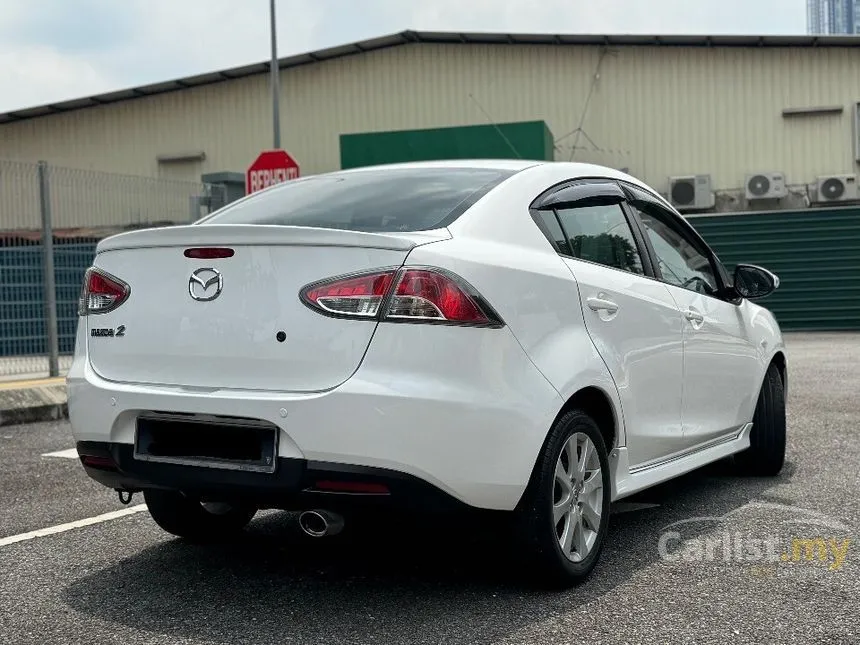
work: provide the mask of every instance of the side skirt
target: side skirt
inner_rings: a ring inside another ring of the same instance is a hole
[[[747,423],[735,432],[725,437],[684,452],[664,458],[656,462],[630,468],[627,448],[618,448],[610,454],[610,466],[612,486],[612,501],[619,500],[656,485],[670,480],[714,462],[747,449],[750,445],[750,434],[753,424]]]

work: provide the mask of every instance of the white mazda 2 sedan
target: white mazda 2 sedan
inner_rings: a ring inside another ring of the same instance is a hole
[[[141,491],[154,521],[169,533],[192,540],[223,538],[242,529],[260,508],[296,509],[302,529],[312,537],[338,533],[355,515],[399,507],[424,512],[503,511],[543,580],[569,585],[585,578],[595,566],[605,539],[611,502],[728,456],[748,475],[774,476],[782,469],[785,449],[786,355],[779,327],[770,312],[752,302],[777,288],[777,276],[755,265],[738,265],[731,276],[696,231],[656,191],[629,175],[605,167],[572,163],[483,160],[401,164],[342,171],[289,181],[241,199],[190,225],[127,232],[101,241],[83,288],[74,362],[68,375],[69,413],[80,461],[90,477],[122,495]]]

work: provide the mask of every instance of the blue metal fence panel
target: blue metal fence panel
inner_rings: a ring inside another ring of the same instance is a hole
[[[56,358],[48,340],[50,326],[46,310],[51,300],[46,297],[42,237],[49,223],[52,234],[55,287],[59,362],[68,367],[73,352],[77,321],[77,306],[84,272],[92,261],[97,240],[130,229],[183,224],[196,220],[210,207],[211,188],[200,183],[149,177],[140,177],[0,159],[0,379],[19,375],[36,376],[52,368]]]
[[[45,301],[41,242],[11,239],[0,240],[0,357],[44,355],[47,350]],[[97,240],[89,238],[54,239],[54,254],[59,330],[59,352],[69,353],[73,352],[77,321],[77,309],[84,273],[93,261]]]

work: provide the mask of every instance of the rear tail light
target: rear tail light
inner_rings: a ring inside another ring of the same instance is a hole
[[[339,317],[370,318],[402,322],[419,322],[497,327],[502,325],[500,319],[474,289],[457,276],[437,268],[422,267],[397,270],[388,270],[319,282],[304,288],[300,294],[303,301],[320,312]]]
[[[387,271],[320,283],[305,288],[302,293],[304,301],[330,314],[368,318],[372,318],[378,315],[383,300],[389,291],[395,275],[395,271]]]
[[[386,315],[390,318],[401,319],[419,319],[447,321],[472,324],[488,324],[491,320],[470,295],[451,277],[435,271],[424,269],[409,269],[402,273]]]
[[[79,315],[97,314],[106,313],[117,308],[129,297],[130,287],[119,279],[99,269],[92,267],[86,273],[78,310]]]

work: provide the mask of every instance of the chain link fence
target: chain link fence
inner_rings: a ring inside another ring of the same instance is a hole
[[[0,380],[63,375],[71,362],[77,324],[77,309],[84,273],[92,262],[96,245],[103,238],[123,231],[149,227],[185,224],[197,219],[225,201],[220,187],[201,183],[124,175],[30,163],[0,160]]]

